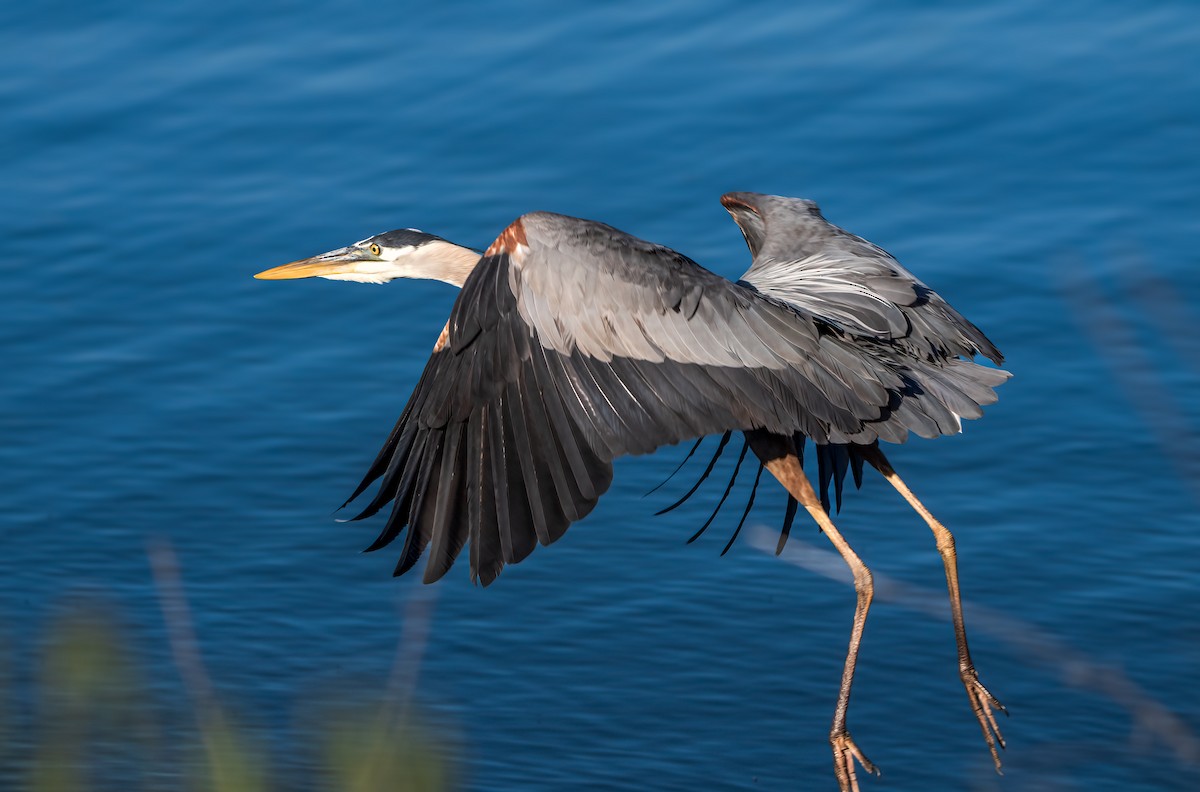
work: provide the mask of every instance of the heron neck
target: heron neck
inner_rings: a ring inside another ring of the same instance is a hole
[[[411,272],[407,273],[409,277],[438,280],[461,288],[467,278],[473,270],[480,259],[480,254],[476,251],[441,240],[427,243],[426,255],[421,256],[419,260],[412,262]]]

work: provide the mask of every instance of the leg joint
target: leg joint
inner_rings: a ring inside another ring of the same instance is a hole
[[[947,529],[942,527],[940,531],[935,529],[936,546],[939,552],[943,554],[954,554],[956,550],[956,545],[954,535]]]
[[[868,567],[862,566],[855,572],[854,579],[855,588],[860,598],[864,597],[869,601],[873,596],[873,575]]]

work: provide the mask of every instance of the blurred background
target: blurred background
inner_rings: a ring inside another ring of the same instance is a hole
[[[849,723],[858,742],[885,774],[863,789],[1179,790],[1200,785],[1200,550],[1197,380],[1200,376],[1200,14],[1192,3],[754,4],[728,2],[564,4],[252,4],[192,0],[166,4],[6,4],[0,12],[0,351],[0,788],[832,789],[827,734],[855,598],[817,530],[800,520],[781,559],[766,551],[782,518],[783,492],[764,481],[748,531],[721,559],[749,486],[696,544],[684,544],[716,503],[723,479],[680,509],[655,519],[698,475],[698,466],[644,498],[683,459],[683,448],[619,462],[614,487],[591,516],[484,590],[470,584],[465,563],[434,587],[390,576],[397,549],[362,555],[378,525],[332,521],[398,415],[456,296],[445,284],[261,283],[252,272],[408,225],[482,248],[517,214],[540,208],[597,219],[682,251],[718,273],[737,278],[750,259],[717,197],[733,189],[813,197],[830,220],[883,246],[991,335],[1015,375],[987,415],[960,436],[888,449],[900,474],[957,536],[972,648],[983,680],[1009,708],[1005,777],[996,776],[959,683],[941,566],[928,530],[877,475],[849,497],[837,522],[885,584],[868,623]]]

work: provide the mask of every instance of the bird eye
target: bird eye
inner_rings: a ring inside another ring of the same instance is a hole
[[[369,248],[371,254],[375,256],[380,256],[381,250],[380,246],[376,243],[372,243]]]

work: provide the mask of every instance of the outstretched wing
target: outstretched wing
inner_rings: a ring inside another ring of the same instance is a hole
[[[928,435],[957,430],[954,408],[915,391],[904,360],[862,351],[856,340],[825,319],[708,272],[680,254],[594,222],[536,212],[519,218],[492,244],[465,283],[443,334],[404,412],[355,496],[379,478],[381,489],[359,517],[370,516],[392,501],[392,512],[373,549],[384,546],[409,527],[396,574],[409,570],[429,546],[426,582],[440,578],[469,541],[472,576],[487,585],[506,563],[520,562],[537,543],[549,544],[592,509],[611,482],[613,458],[727,430],[762,428],[785,435],[800,432],[820,443],[871,442],[880,437],[903,437],[909,428]],[[908,402],[917,405],[905,412],[895,407]]]
[[[895,442],[904,440],[891,429],[903,426],[925,437],[946,432],[938,403],[959,418],[979,418],[982,406],[996,401],[993,388],[1009,379],[1009,373],[970,361],[980,353],[999,365],[1004,359],[997,347],[976,327],[881,248],[826,221],[814,201],[740,192],[726,194],[721,200],[740,227],[754,258],[751,266],[740,281],[771,298],[836,328],[867,354],[892,360],[905,371],[911,382],[905,397],[889,406],[878,438]],[[925,412],[931,423],[916,412]]]
[[[742,281],[854,336],[888,343],[914,359],[942,362],[960,356],[968,359],[981,353],[999,365],[1003,359],[999,351],[985,335],[883,249],[828,222],[812,200],[740,192],[724,194],[722,202],[741,229],[754,258]]]
[[[906,426],[926,435],[945,431],[946,406],[954,419],[981,415],[980,406],[995,401],[993,388],[1007,379],[1008,373],[974,364],[968,359],[980,353],[1001,364],[1001,353],[984,334],[880,247],[826,222],[813,200],[740,192],[723,195],[722,202],[742,230],[753,257],[752,265],[739,281],[763,295],[793,307],[799,313],[825,323],[855,341],[863,353],[895,360],[905,371],[908,385],[884,413],[878,435],[885,440],[903,440],[892,431]],[[827,511],[830,507],[830,484],[840,510],[845,477],[853,472],[855,486],[861,486],[863,458],[855,444],[820,443],[813,449],[818,463],[817,490]],[[785,539],[796,502],[790,501],[784,532]],[[712,470],[712,461],[700,481]],[[698,483],[684,499],[695,493]]]

